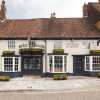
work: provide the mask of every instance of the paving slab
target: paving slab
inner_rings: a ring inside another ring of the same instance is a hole
[[[69,77],[68,80],[63,80],[57,81],[59,80],[54,80],[51,78],[43,78],[37,77],[39,78],[29,77],[25,77],[27,76],[19,78],[14,78],[7,82],[0,82],[0,92],[7,91],[60,91],[67,90],[65,91],[73,90],[71,91],[84,90],[91,90],[96,89],[94,90],[98,89],[99,91],[100,87],[100,79],[99,79],[95,77],[79,77],[79,79],[76,75],[76,77]]]

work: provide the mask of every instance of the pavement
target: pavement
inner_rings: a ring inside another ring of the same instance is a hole
[[[25,77],[16,78],[12,78],[10,81],[6,82],[0,82],[0,92],[5,92],[12,91],[10,92],[15,91],[15,92],[18,91],[41,91],[39,92],[43,91],[42,92],[44,91],[51,92],[49,91],[54,92],[64,91],[68,92],[72,92],[76,91],[74,92],[87,91],[100,91],[100,79],[95,77],[91,77],[77,76],[70,76],[69,75],[68,80],[54,80],[51,78],[40,78],[38,75],[37,77],[31,76],[23,76]]]

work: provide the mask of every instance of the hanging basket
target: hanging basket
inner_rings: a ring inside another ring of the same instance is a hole
[[[43,53],[43,49],[37,48],[23,48],[25,49],[20,49],[19,52],[21,54],[28,54],[26,55],[31,54],[42,54]]]

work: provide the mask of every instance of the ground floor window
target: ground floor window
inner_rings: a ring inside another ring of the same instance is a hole
[[[66,72],[66,67],[67,59],[66,55],[49,55],[49,71],[52,72],[58,72],[56,73],[61,72]]]
[[[14,72],[19,71],[20,61],[20,57],[2,57],[4,67],[4,71],[7,72]]]
[[[85,59],[85,71],[100,71],[100,56],[86,56]]]
[[[4,58],[4,70],[7,71],[13,71],[13,58]]]

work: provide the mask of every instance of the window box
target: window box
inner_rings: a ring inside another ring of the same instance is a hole
[[[6,56],[14,56],[15,55],[15,51],[3,51],[3,54],[1,55]]]
[[[53,53],[56,54],[63,54],[64,53],[64,49],[62,48],[56,48],[58,49],[53,49]]]
[[[55,80],[67,80],[67,75],[64,73],[54,73],[53,78]]]
[[[100,50],[90,50],[90,54],[95,54],[93,55],[97,54],[100,54]]]

